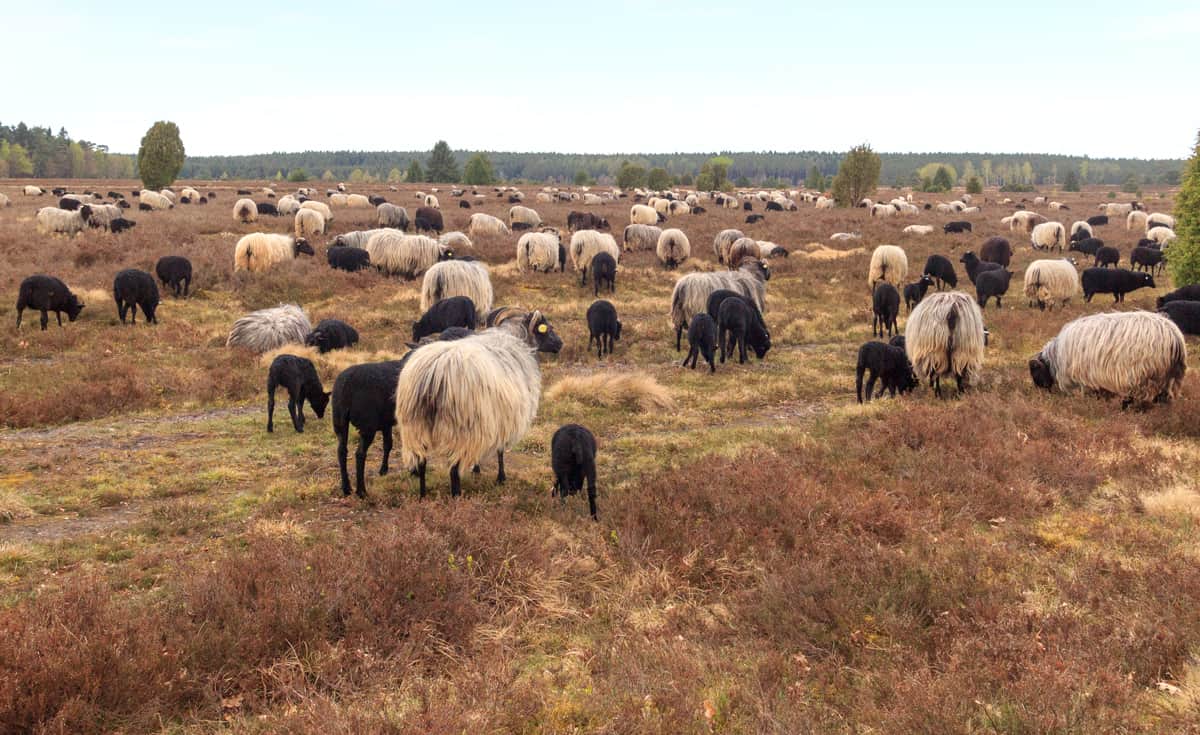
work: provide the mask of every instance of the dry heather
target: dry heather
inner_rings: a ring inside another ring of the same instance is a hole
[[[35,235],[32,214],[41,201],[14,195],[0,222],[0,732],[523,732],[836,732],[1184,732],[1196,729],[1200,629],[1195,477],[1200,476],[1200,391],[1195,348],[1181,397],[1144,412],[1122,412],[1115,401],[1042,392],[1031,385],[1025,362],[1070,319],[1111,307],[1099,301],[1041,313],[1015,297],[983,312],[991,337],[979,383],[958,400],[935,401],[926,386],[901,399],[855,405],[852,371],[858,346],[870,337],[870,302],[862,286],[873,247],[890,242],[907,250],[912,281],[931,252],[957,259],[995,233],[1011,237],[1017,276],[1038,254],[998,222],[1009,208],[986,202],[971,235],[941,235],[942,215],[872,220],[863,210],[766,213],[766,221],[748,226],[740,209],[670,218],[694,244],[684,271],[718,269],[708,243],[731,226],[795,253],[771,262],[767,319],[774,345],[766,360],[719,366],[716,374],[680,369],[667,304],[674,281],[649,252],[623,253],[613,300],[624,326],[613,356],[600,363],[587,348],[586,309],[593,299],[574,274],[518,273],[512,264],[516,235],[478,236],[471,254],[489,264],[497,304],[542,309],[566,343],[558,357],[540,356],[546,394],[530,435],[507,457],[509,482],[498,487],[490,471],[464,477],[464,498],[451,502],[433,474],[433,498],[420,503],[407,472],[377,477],[378,439],[368,458],[370,500],[341,500],[330,419],[310,419],[305,432],[265,434],[263,388],[270,357],[224,348],[228,328],[241,314],[282,303],[300,303],[313,319],[342,318],[361,332],[357,349],[318,356],[297,345],[284,350],[313,358],[327,387],[347,365],[403,355],[418,309],[420,283],[328,269],[324,245],[339,233],[373,227],[373,209],[340,209],[316,252],[261,274],[232,273],[233,246],[248,231],[288,232],[290,217],[235,225],[229,214],[237,184],[221,183],[215,204],[131,215],[139,226],[119,236],[90,231],[72,240]],[[152,267],[166,254],[186,255],[196,267],[192,299],[164,298],[157,326],[120,327],[108,289],[118,269]],[[599,439],[599,523],[592,523],[580,498],[550,498],[549,443],[555,428],[570,421],[587,425]],[[88,306],[73,325],[12,329],[18,283],[41,271],[79,288]],[[493,195],[466,211],[442,188],[447,230],[463,229],[474,211],[505,217],[509,204]],[[1105,193],[1061,194],[1067,223],[1093,210]],[[1117,223],[1096,233],[1127,256],[1138,236]],[[629,202],[595,207],[619,234],[628,220]],[[572,203],[537,204],[542,219],[563,229]],[[1121,309],[1149,308],[1169,284],[1131,294]],[[413,211],[414,188],[366,187]],[[926,238],[900,233],[913,222],[939,226]],[[837,231],[862,232],[862,242],[830,243]],[[130,190],[134,182],[86,182],[91,188]],[[1169,212],[1170,199],[1151,194],[1151,209]]]

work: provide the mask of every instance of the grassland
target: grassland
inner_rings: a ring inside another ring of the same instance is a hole
[[[317,361],[327,385],[346,364],[403,354],[419,299],[417,283],[329,271],[322,252],[260,275],[232,274],[232,246],[245,231],[290,229],[290,218],[235,225],[233,185],[220,185],[215,204],[133,215],[139,225],[120,237],[91,231],[73,240],[36,236],[32,213],[50,200],[20,197],[11,181],[0,183],[14,204],[0,213],[0,717],[4,732],[608,732],[1063,733],[1200,731],[1200,545],[1200,391],[1195,344],[1182,398],[1139,414],[1097,397],[1049,395],[1031,387],[1025,363],[1068,319],[1113,307],[1104,298],[1045,314],[1025,305],[1016,282],[1004,309],[984,313],[992,336],[981,384],[960,399],[937,401],[929,391],[859,407],[853,397],[853,357],[871,332],[866,276],[870,247],[885,241],[903,246],[915,272],[933,251],[956,257],[996,233],[1009,208],[986,203],[971,235],[905,237],[902,226],[944,218],[870,220],[863,211],[767,213],[766,223],[743,225],[744,211],[715,210],[671,221],[690,236],[696,258],[682,270],[713,269],[712,237],[727,226],[789,247],[794,256],[773,262],[766,315],[775,346],[764,361],[720,366],[716,374],[679,369],[667,312],[673,279],[646,252],[623,256],[614,298],[625,328],[612,359],[589,355],[583,314],[594,297],[570,274],[519,274],[512,264],[515,236],[478,240],[474,254],[490,263],[498,303],[542,308],[566,343],[560,356],[542,359],[545,394],[534,430],[509,457],[509,483],[497,487],[488,471],[464,479],[465,498],[451,502],[444,471],[433,474],[433,497],[421,503],[406,472],[375,477],[379,448],[372,448],[368,502],[340,499],[329,419],[265,433],[265,368],[257,356],[226,349],[223,341],[234,318],[285,301],[353,324],[364,337],[357,349]],[[198,272],[192,299],[164,301],[157,326],[121,327],[107,289],[118,269],[152,267],[165,254],[187,255]],[[549,497],[549,436],[566,421],[587,424],[600,441],[600,521],[592,523],[579,497],[563,505]],[[61,329],[12,328],[18,283],[36,271],[57,275],[84,294],[84,316]],[[823,257],[804,255],[805,244],[861,230],[864,250]],[[461,230],[474,210],[503,216],[508,202],[492,197],[468,212],[442,191],[448,227]],[[1105,192],[1060,195],[1065,223],[1092,213]],[[370,226],[374,211],[340,209],[331,234]],[[1116,222],[1096,233],[1127,256],[1138,236]],[[629,216],[624,203],[598,207],[619,235]],[[1130,295],[1121,309],[1152,308],[1160,285]],[[560,227],[571,205],[527,203]],[[1015,234],[1017,274],[1036,256]],[[383,194],[413,210],[412,187]],[[99,190],[135,188],[131,182],[86,182]],[[1150,208],[1169,212],[1170,197],[1151,193]]]

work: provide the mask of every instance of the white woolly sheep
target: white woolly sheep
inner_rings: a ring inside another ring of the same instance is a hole
[[[36,228],[38,233],[43,235],[56,234],[62,234],[73,236],[86,228],[92,211],[90,205],[84,205],[76,210],[65,210],[54,207],[46,207],[39,209],[36,215]]]
[[[244,223],[252,223],[257,221],[258,213],[256,204],[252,199],[244,198],[236,201],[232,213],[233,221]]]
[[[908,270],[908,263],[905,251],[896,245],[878,245],[872,253],[869,269],[868,280],[868,289],[873,292],[876,284],[881,281],[889,282],[899,290],[903,290]]]
[[[1136,226],[1146,230],[1148,215],[1146,212],[1139,210],[1131,210],[1126,217],[1126,224],[1127,230],[1133,230]]]
[[[329,207],[348,207],[349,199],[349,195],[342,193],[336,193],[329,196],[327,200]]]
[[[377,215],[377,224],[382,228],[393,228],[407,231],[410,222],[407,210],[403,207],[386,202],[382,202],[376,207]]]
[[[727,229],[721,231],[714,237],[713,246],[714,253],[717,258],[719,263],[727,263],[728,255],[733,243],[746,236],[742,231],[735,229]]]
[[[658,212],[652,207],[641,204],[633,204],[630,210],[630,220],[632,224],[656,225],[658,222]]]
[[[656,253],[660,263],[669,269],[673,269],[690,258],[690,243],[685,233],[678,229],[673,228],[662,231],[656,245]]]
[[[1176,239],[1176,233],[1168,227],[1159,225],[1151,227],[1146,234],[1146,238],[1153,241],[1160,246],[1168,245]]]
[[[583,200],[584,204],[589,205],[604,205],[604,199],[598,195],[589,193],[584,195]]]
[[[671,216],[686,214],[691,213],[691,207],[686,202],[678,200],[669,201],[668,212]]]
[[[142,190],[139,195],[139,201],[154,210],[166,210],[172,208],[174,205],[171,199],[159,193],[146,190]]]
[[[570,239],[569,250],[573,269],[581,274],[581,286],[586,280],[587,270],[596,254],[606,252],[612,256],[615,261],[619,262],[620,256],[620,251],[612,235],[594,230],[577,230]]]
[[[919,235],[924,236],[932,233],[934,228],[929,225],[909,225],[904,228],[903,233],[908,234]]]
[[[403,278],[414,278],[422,274],[443,258],[447,257],[447,251],[437,240],[423,235],[407,235],[394,229],[384,229],[369,238],[365,246],[372,265],[389,275],[397,275]]]
[[[297,209],[294,221],[294,233],[297,238],[302,238],[306,239],[316,235],[325,233],[325,221],[320,212],[312,209]]]
[[[822,195],[818,197],[815,203],[815,209],[832,209],[836,207],[836,202],[833,198],[828,198]]]
[[[460,231],[453,231],[442,234],[438,239],[438,241],[445,249],[456,252],[473,248],[473,244],[469,237]]]
[[[875,204],[870,208],[869,213],[871,217],[889,217],[897,213],[897,208],[890,204]]]
[[[182,188],[179,195],[181,199],[186,199],[195,204],[201,196],[200,192],[190,186]]]
[[[744,237],[738,239],[732,244],[726,257],[727,263],[731,270],[739,267],[744,258],[748,257],[758,259],[762,257],[761,249],[757,241],[748,237]]]
[[[237,320],[227,338],[226,347],[238,346],[247,348],[257,353],[265,353],[279,348],[287,344],[303,344],[308,334],[312,332],[312,326],[308,317],[299,305],[289,304],[253,312]]]
[[[947,291],[928,295],[917,304],[910,313],[905,330],[905,349],[916,374],[927,379],[934,388],[937,396],[941,396],[940,381],[942,377],[954,376],[959,391],[974,382],[982,365],[985,345],[985,333],[982,313],[974,298],[960,291]]]
[[[623,231],[623,251],[651,250],[656,249],[658,240],[662,233],[662,229],[654,225],[636,224],[629,224]]]
[[[431,207],[436,209],[440,209],[440,203],[437,196],[433,194],[427,194],[423,199],[423,206]]]
[[[468,227],[467,231],[471,237],[478,238],[482,236],[498,236],[510,234],[509,228],[503,220],[489,214],[479,212],[471,215],[469,219]]]
[[[11,201],[9,197],[4,193],[0,192],[0,207],[6,207],[11,206]]]
[[[833,234],[829,238],[830,240],[836,242],[847,242],[861,240],[862,236],[861,233],[855,232],[848,233],[846,232],[838,232]]]
[[[164,197],[169,200],[172,205],[176,203],[176,195],[173,191],[168,188],[164,188],[159,191],[159,195]]]
[[[1061,251],[1065,248],[1067,241],[1066,229],[1060,222],[1044,222],[1034,227],[1030,236],[1032,247],[1036,250],[1055,248]]]
[[[509,228],[513,230],[518,229],[533,229],[541,226],[542,220],[539,214],[533,209],[519,205],[516,205],[510,208],[508,219]]]
[[[245,270],[252,272],[264,271],[279,263],[292,260],[300,254],[314,255],[314,251],[304,238],[295,238],[289,235],[273,233],[252,233],[242,237],[235,246],[234,261],[234,272]]]
[[[1037,304],[1042,310],[1065,305],[1080,292],[1080,279],[1075,266],[1071,261],[1064,259],[1044,259],[1033,261],[1026,269],[1024,276],[1024,292],[1031,305]]]
[[[1176,222],[1173,216],[1162,213],[1152,213],[1146,216],[1145,229],[1148,231],[1157,226],[1163,226],[1174,231]]]
[[[1046,219],[1043,215],[1030,211],[1022,210],[1013,213],[1008,220],[1010,231],[1023,230],[1027,232],[1031,232],[1037,224],[1046,223]]]
[[[24,196],[41,196],[45,193],[40,187],[33,185],[25,185],[22,190]]]
[[[561,237],[557,232],[530,232],[522,235],[519,239],[516,247],[517,267],[520,272],[531,270],[544,273],[552,272],[555,268],[560,266],[560,259]]]
[[[301,202],[294,196],[289,194],[282,197],[277,200],[276,205],[277,210],[280,215],[295,215],[300,209]]]
[[[1097,206],[1109,217],[1126,215],[1135,210],[1131,203],[1106,203]]]
[[[432,265],[424,274],[421,290],[421,309],[422,313],[441,300],[455,296],[464,296],[470,298],[475,305],[481,323],[492,308],[494,294],[487,265],[479,261],[447,260]]]
[[[1170,400],[1179,394],[1186,371],[1186,344],[1182,332],[1171,320],[1159,314],[1137,311],[1097,314],[1081,317],[1066,324],[1029,363],[1032,380],[1039,387],[1049,389],[1055,386],[1065,393],[1081,388],[1121,397],[1125,406],[1132,404],[1147,405],[1153,402]]]
[[[330,246],[340,246],[360,248],[364,248],[371,237],[378,233],[387,231],[385,228],[346,232],[336,236]]]
[[[312,200],[304,201],[300,206],[301,209],[312,209],[321,213],[327,224],[334,222],[334,217],[331,208],[323,202]]]
[[[765,293],[765,282],[770,278],[770,271],[762,261],[747,260],[743,262],[738,270],[707,273],[689,273],[677,279],[672,293],[671,312],[672,324],[676,332],[676,350],[680,351],[682,333],[694,316],[706,312],[708,299],[713,292],[724,289],[734,291],[751,303],[761,312],[766,312]]]
[[[372,206],[368,197],[361,194],[349,194],[347,197],[346,206],[349,208],[368,208]]]
[[[91,214],[87,222],[93,227],[98,227],[107,230],[111,230],[111,224],[114,220],[123,219],[124,210],[116,204],[92,204],[90,205]]]

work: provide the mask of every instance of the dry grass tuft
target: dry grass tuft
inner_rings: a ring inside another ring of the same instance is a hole
[[[1200,494],[1189,485],[1179,484],[1160,492],[1144,494],[1139,496],[1142,507],[1149,514],[1159,516],[1169,516],[1177,514],[1189,515],[1195,518],[1200,518]]]
[[[671,409],[675,407],[675,403],[668,390],[648,374],[641,372],[626,372],[622,373],[600,373],[584,376],[567,376],[546,390],[545,399],[552,400],[569,397],[584,403],[605,406],[638,406],[644,411]]]

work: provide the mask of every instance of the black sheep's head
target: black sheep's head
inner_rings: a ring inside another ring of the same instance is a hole
[[[771,341],[769,331],[763,330],[761,340],[755,340],[751,346],[756,356],[759,360],[763,359],[771,347]]]
[[[71,303],[68,304],[66,309],[70,323],[76,321],[85,304],[79,301],[77,297],[73,293],[71,296]]]
[[[540,312],[535,310],[529,314],[528,327],[529,335],[537,351],[557,354],[561,350],[563,343],[561,339],[555,332],[550,324]]]
[[[298,238],[294,244],[294,252],[298,255],[302,253],[312,256],[316,253],[305,238]]]
[[[317,418],[323,418],[325,411],[330,399],[330,392],[321,392],[309,399]]]
[[[1034,358],[1029,361],[1029,367],[1032,380],[1037,387],[1048,390],[1052,388],[1054,384],[1054,379],[1053,374],[1048,363],[1042,355],[1042,353],[1038,353]]]
[[[905,336],[901,334],[897,334],[890,338],[888,344],[891,346],[901,349],[905,349],[906,343]]]
[[[622,323],[617,319],[613,338],[615,340],[619,340],[621,335]]]
[[[1143,272],[1139,274],[1141,278],[1141,286],[1152,288],[1156,287],[1154,280],[1151,274]]]
[[[79,209],[80,216],[85,220],[90,220],[92,213],[92,208],[88,205],[82,205]]]

